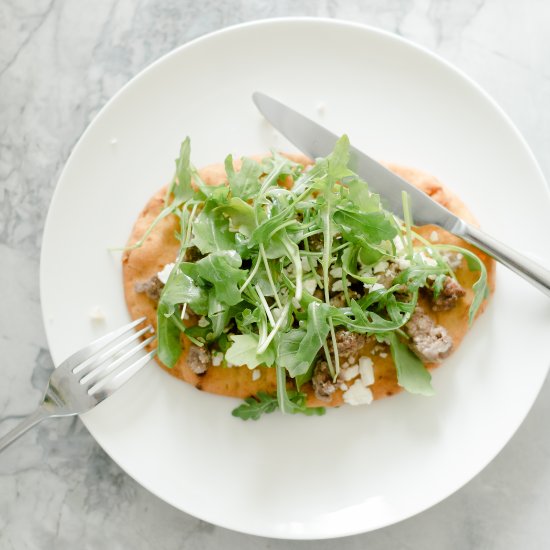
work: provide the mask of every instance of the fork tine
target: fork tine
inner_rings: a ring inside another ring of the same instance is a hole
[[[146,317],[142,317],[116,330],[101,337],[85,347],[81,349],[63,361],[58,367],[69,368],[71,371],[82,363],[93,359],[93,356],[99,352],[111,343],[146,320]]]
[[[117,390],[123,385],[148,363],[156,354],[158,350],[154,349],[143,357],[119,370],[111,373],[99,381],[87,390],[89,395],[99,394],[98,398],[98,402],[102,401]]]
[[[86,384],[90,388],[95,384],[99,384],[100,381],[114,371],[134,355],[156,339],[156,335],[152,335],[152,336],[141,342],[130,349],[122,355],[110,363],[106,363],[101,365],[97,368],[89,373],[80,380],[80,384]],[[100,380],[90,384],[89,381],[98,377],[96,376],[101,375]]]
[[[79,374],[81,383],[83,382],[87,375],[93,371],[99,371],[98,367],[102,365],[105,361],[114,357],[116,353],[131,343],[139,338],[144,334],[152,330],[152,326],[148,324],[148,326],[130,334],[130,335],[120,342],[113,346],[107,346],[103,348],[105,351],[99,355],[92,356],[92,360],[85,361],[73,369],[73,374]]]

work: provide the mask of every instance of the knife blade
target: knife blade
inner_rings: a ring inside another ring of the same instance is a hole
[[[382,203],[386,209],[403,219],[402,192],[407,192],[410,198],[411,214],[416,225],[434,224],[453,233],[479,248],[525,279],[542,292],[550,297],[550,271],[522,254],[475,227],[467,223],[433,200],[427,195],[361,151],[351,145],[349,167],[368,183],[369,189],[381,195]],[[332,151],[337,140],[338,136],[309,118],[267,95],[260,92],[254,92],[252,98],[256,106],[268,121],[285,137],[306,155],[313,159],[326,156]]]
[[[395,174],[376,161],[354,147],[350,145],[350,157],[349,168],[359,175],[367,182],[369,189],[381,195],[383,206],[403,220],[402,191],[406,191],[410,198],[410,206],[414,221],[418,225],[432,223],[453,232],[461,223],[460,219],[417,188]],[[302,152],[313,159],[326,156],[331,153],[339,137],[322,126],[276,100],[260,92],[255,92],[252,97],[258,109],[273,126]]]

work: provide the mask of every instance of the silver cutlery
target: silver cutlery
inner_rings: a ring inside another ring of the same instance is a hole
[[[141,342],[140,338],[153,330],[150,325],[135,331],[133,330],[145,321],[144,316],[100,338],[73,354],[59,365],[52,373],[42,401],[38,408],[18,425],[0,439],[0,452],[28,430],[46,418],[78,415],[89,411],[115,392],[155,356],[156,350],[140,356],[136,360],[135,356],[157,337],[153,334]]]
[[[413,219],[416,225],[434,224],[460,237],[479,248],[522,277],[545,294],[550,296],[550,271],[524,255],[456,216],[418,189],[354,147],[350,147],[350,168],[368,182],[369,188],[382,196],[384,207],[403,219],[402,198],[402,190],[409,194]],[[275,128],[301,151],[311,158],[325,157],[332,151],[339,136],[280,102],[260,92],[255,92],[252,97],[258,109]]]

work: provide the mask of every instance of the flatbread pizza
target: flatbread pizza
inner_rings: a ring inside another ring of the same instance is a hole
[[[229,156],[225,162],[195,170],[189,160],[189,140],[183,144],[173,181],[150,198],[133,227],[123,258],[123,285],[127,304],[132,318],[146,317],[158,332],[158,364],[169,373],[203,391],[248,400],[233,413],[244,418],[255,418],[278,407],[285,412],[321,413],[325,407],[362,404],[406,390],[427,396],[433,393],[429,373],[458,347],[475,318],[483,311],[494,288],[495,268],[493,259],[449,232],[432,225],[415,227],[383,209],[379,199],[360,178],[346,167],[347,139],[343,137],[330,157],[314,162],[301,155],[266,155],[235,161]],[[434,177],[419,170],[388,163],[388,168],[410,182],[461,218],[475,224],[476,220],[462,201]]]

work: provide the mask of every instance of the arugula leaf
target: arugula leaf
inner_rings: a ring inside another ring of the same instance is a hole
[[[190,164],[190,138],[186,137],[180,148],[180,154],[176,162],[176,177],[173,185],[170,191],[174,194],[176,201],[186,201],[193,197],[194,191],[191,185],[191,172],[192,172]]]
[[[280,180],[288,175],[293,174],[296,164],[291,161],[287,158],[273,151],[271,157],[263,159],[262,164],[263,170],[266,175],[262,182],[262,184],[258,196],[263,196],[266,191],[271,187],[278,185],[279,181]]]
[[[166,191],[164,202],[165,209],[169,213],[173,212],[177,206],[185,202],[194,196],[194,191],[191,185],[191,175],[192,171],[190,163],[190,138],[186,137],[180,148],[180,156],[175,160],[176,168],[175,174],[173,179]],[[149,233],[159,220],[155,220],[152,225],[147,229]],[[169,206],[170,198],[174,196],[172,203]]]
[[[262,414],[268,414],[274,412],[278,407],[277,396],[269,394],[265,392],[259,392],[255,397],[250,397],[245,399],[243,404],[233,410],[232,415],[243,420],[258,420]],[[325,414],[325,407],[312,407],[310,408],[306,406],[306,395],[301,392],[288,392],[289,401],[294,404],[295,408],[294,413],[300,413],[308,416],[321,415]]]
[[[397,234],[397,230],[389,218],[388,214],[381,211],[365,213],[346,209],[339,209],[333,215],[333,220],[339,225],[344,226],[361,234],[366,234],[373,243],[377,244],[385,240],[392,240]]]
[[[193,237],[191,244],[197,247],[204,254],[225,250],[236,250],[235,234],[229,229],[229,220],[225,217],[218,201],[213,198],[209,198],[205,202],[204,206],[202,210],[195,220],[193,226]]]
[[[233,343],[227,351],[225,357],[228,362],[238,366],[247,366],[250,370],[260,365],[271,366],[275,360],[275,352],[271,346],[263,353],[258,355],[257,350],[259,343],[259,339],[258,335],[251,333],[252,334],[233,335],[229,336]]]
[[[269,240],[273,238],[272,234],[279,230],[280,226],[286,222],[295,219],[295,213],[289,208],[271,216],[258,226],[253,232],[250,239],[250,244],[253,245],[265,244],[269,245]]]
[[[277,397],[270,395],[265,392],[258,392],[255,397],[249,397],[245,399],[243,404],[233,410],[232,415],[240,418],[243,420],[258,420],[262,414],[268,414],[274,412],[278,407]]]
[[[255,278],[255,284],[259,287],[262,292],[264,296],[269,296],[271,297],[275,295],[275,291],[271,285],[266,268],[262,263],[258,269]],[[278,279],[278,274],[272,272],[272,277],[276,282]]]
[[[349,149],[350,145],[348,136],[344,134],[344,135],[340,137],[336,143],[333,152],[327,156],[326,161],[328,165],[328,173],[329,179],[335,180],[339,180],[346,177],[356,175],[348,168],[349,158],[350,158]]]
[[[224,329],[230,318],[229,311],[229,307],[221,302],[212,292],[209,296],[208,317],[212,326],[212,338],[216,339],[222,334]]]
[[[376,212],[380,211],[381,208],[379,195],[370,192],[367,183],[357,177],[346,181],[346,184],[349,190],[349,201],[362,212],[367,213]]]
[[[363,265],[374,265],[380,261],[385,254],[380,251],[370,247],[364,246],[359,250],[359,259]]]
[[[241,293],[239,289],[239,283],[244,282],[247,275],[246,271],[240,269],[242,262],[240,257],[236,251],[225,251],[213,252],[196,263],[197,271],[199,276],[203,279],[213,284],[217,298],[222,302],[228,305],[237,305],[241,300]]]
[[[357,264],[360,251],[365,250],[355,246],[350,246],[343,251],[341,260],[342,262],[342,267],[345,273],[358,280],[366,284],[371,284],[376,282],[377,280],[375,276],[367,277],[358,274]]]
[[[230,230],[232,229],[241,233],[249,238],[257,226],[253,207],[239,198],[234,198],[229,199],[228,203],[217,208],[231,220]]]
[[[212,340],[212,327],[210,323],[209,325],[205,326],[200,326],[196,325],[185,327],[184,334],[191,339],[201,343],[202,344],[208,342]],[[216,341],[216,344],[221,348],[219,345],[220,339],[219,337]],[[173,321],[178,318],[173,316],[171,319]],[[177,320],[175,324],[179,325]]]
[[[412,216],[410,206],[410,198],[408,193],[404,189],[402,192],[402,202],[405,225],[405,240],[408,252],[407,257],[412,260],[414,252],[411,225],[412,227]]]
[[[233,159],[231,155],[228,155],[225,160],[225,168],[229,183],[229,187],[233,197],[246,200],[255,196],[259,193],[261,185],[260,178],[263,172],[262,166],[257,162],[251,159],[247,158],[242,159],[241,169],[236,173],[233,166]]]
[[[297,334],[292,332],[289,336],[281,335],[282,342],[279,347],[279,353],[283,353],[283,358],[284,366],[292,378],[305,374],[318,352],[326,341],[330,329],[328,321],[328,316],[330,309],[328,305],[320,302],[311,302],[308,307],[307,316],[307,325],[304,337],[296,347]],[[294,355],[289,354],[289,349],[295,349]],[[281,358],[278,363],[281,364]]]
[[[483,300],[489,296],[489,291],[487,273],[486,267],[483,261],[474,253],[467,249],[457,246],[444,244],[446,245],[435,245],[434,248],[452,250],[461,253],[466,259],[468,267],[471,271],[479,271],[480,273],[479,277],[472,287],[474,293],[474,297],[469,309],[469,325],[471,326],[480,307],[483,302]]]
[[[344,325],[349,331],[360,333],[381,334],[401,328],[408,320],[416,302],[407,303],[406,307],[401,306],[402,303],[395,302],[394,311],[390,313],[391,306],[388,306],[388,312],[393,318],[387,319],[373,311],[365,310],[364,304],[375,295],[376,300],[370,304],[377,302],[382,303],[387,293],[392,294],[387,290],[378,290],[360,299],[357,306],[353,306],[353,300],[351,311],[348,311],[344,308],[330,308],[331,318],[335,325]],[[403,315],[397,315],[397,311],[405,313]]]
[[[416,290],[421,287],[426,286],[427,282],[427,278],[431,275],[436,275],[445,274],[448,269],[444,266],[430,266],[426,264],[414,264],[396,276],[393,282],[394,285],[406,285],[408,290]]]
[[[294,413],[303,414],[307,416],[320,416],[325,415],[326,411],[325,407],[307,407],[306,403],[307,401],[307,394],[296,391],[289,391],[288,396],[290,400],[295,406]]]
[[[303,329],[293,329],[285,333],[282,333],[279,337],[277,349],[277,360],[278,364],[284,367],[290,372],[292,370],[303,370],[301,365],[296,366],[296,356],[301,343],[305,337],[306,333]]]
[[[393,331],[384,336],[389,340],[390,344],[391,353],[397,372],[398,384],[410,393],[419,394],[427,396],[433,395],[434,391],[431,382],[431,375],[422,362],[398,337]]]
[[[255,324],[259,323],[260,319],[260,310],[256,307],[253,311],[249,308],[245,308],[237,318],[236,320],[241,333],[248,333],[247,328]]]
[[[348,230],[344,227],[340,225],[340,232],[345,240],[349,243],[357,245],[361,248],[359,256],[364,265],[371,265],[375,263],[383,256],[388,255],[389,251],[384,242],[377,244],[373,242],[364,234]]]
[[[171,273],[168,281],[161,294],[160,303],[166,306],[166,316],[171,316],[174,312],[175,306],[179,304],[187,303],[194,312],[200,315],[206,315],[208,311],[208,296],[206,291],[194,283],[196,282],[188,275],[182,272]],[[178,271],[175,267],[173,271]]]
[[[182,348],[179,329],[167,315],[169,307],[165,304],[159,303],[157,315],[158,357],[165,366],[169,368],[173,368],[182,353]]]
[[[306,395],[295,391],[288,391],[286,385],[286,370],[281,366],[276,364],[277,382],[277,400],[279,408],[284,415],[288,413],[293,414],[300,413],[308,415],[322,415],[325,411],[323,407],[310,409],[306,405]]]
[[[315,362],[312,362],[309,368],[304,374],[296,376],[295,381],[296,387],[298,391],[301,387],[312,379]]]

